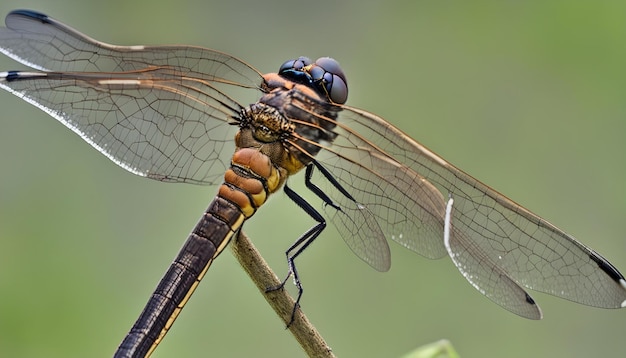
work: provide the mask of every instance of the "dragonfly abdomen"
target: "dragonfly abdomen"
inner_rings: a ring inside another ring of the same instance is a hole
[[[159,284],[139,318],[116,352],[115,357],[142,357],[150,355],[166,334],[215,258],[220,254],[232,238],[239,230],[246,219],[253,215],[266,200],[270,193],[275,191],[283,184],[285,175],[280,176],[282,170],[273,165],[270,158],[256,148],[239,148],[233,156],[230,168],[225,172],[224,182],[220,187],[218,194],[194,228],[174,261]]]
[[[218,196],[211,203],[187,239],[177,256],[160,282],[140,316],[116,352],[114,357],[142,357],[149,356],[163,338],[205,274],[212,262],[221,252],[232,238],[240,229],[245,219],[244,215],[238,207],[228,200]]]

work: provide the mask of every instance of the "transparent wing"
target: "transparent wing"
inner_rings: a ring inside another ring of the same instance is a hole
[[[510,311],[524,317],[531,319],[542,319],[542,314],[540,308],[522,286],[509,276],[504,269],[494,262],[488,254],[462,231],[457,229],[452,221],[452,216],[454,211],[453,204],[454,199],[450,195],[448,202],[445,219],[444,232],[444,243],[450,257],[461,273],[475,288],[489,299]]]
[[[168,67],[186,76],[203,80],[231,84],[248,88],[259,88],[262,82],[262,75],[255,69],[239,59],[217,51],[200,47],[186,46],[117,46],[98,41],[44,14],[27,10],[18,10],[10,13],[5,17],[6,28],[0,28],[0,52],[32,68],[44,71],[67,72],[121,72],[142,70],[153,66]]]
[[[240,88],[257,89],[251,92],[257,96],[263,79],[256,70],[233,57],[204,48],[176,46],[149,47],[143,46],[116,46],[98,42],[42,14],[29,11],[17,11],[9,14],[6,19],[7,28],[0,28],[0,51],[31,67],[45,71],[65,71],[61,72],[7,72],[0,74],[0,86],[49,113],[119,165],[136,174],[159,180],[200,184],[220,182],[234,148],[233,136],[238,127],[229,125],[230,119],[238,115],[242,107],[231,97]]]
[[[355,205],[329,182],[320,181],[332,198],[346,207],[355,206],[375,217],[383,235],[424,256],[435,258],[446,254],[443,237],[445,207],[444,196],[454,197],[454,208],[451,220],[454,230],[452,250],[458,257],[454,262],[467,279],[484,294],[508,310],[530,318],[540,318],[539,310],[529,309],[525,293],[520,286],[544,292],[586,305],[609,308],[622,308],[626,299],[626,284],[623,277],[608,261],[561,230],[450,164],[379,117],[361,110],[344,106],[338,117],[334,131],[338,135],[332,145],[324,148],[318,155],[319,161],[354,198],[359,205]],[[343,232],[349,233],[353,227],[361,227],[366,216],[339,213],[331,214],[332,221]],[[355,236],[344,236],[347,242],[363,240],[364,231],[354,230]]]
[[[327,186],[324,191],[336,201],[333,203],[342,209],[338,210],[327,205],[323,207],[327,218],[333,223],[348,246],[357,256],[374,268],[379,271],[389,271],[391,264],[391,256],[390,249],[383,232],[379,225],[380,221],[377,217],[376,213],[372,209],[373,205],[364,205],[358,202],[354,202],[337,192],[335,187],[331,186]],[[324,178],[319,177],[315,182],[323,182]],[[338,169],[331,166],[327,166],[334,171]]]
[[[386,237],[430,258],[443,257],[447,252],[443,242],[445,209],[444,196],[454,197],[451,221],[454,232],[448,249],[457,267],[472,284],[495,302],[512,311],[536,319],[539,311],[529,308],[530,298],[521,287],[531,288],[584,304],[601,307],[621,307],[626,299],[624,277],[606,260],[562,231],[448,163],[377,116],[347,106],[342,108],[334,130],[337,136],[332,145],[324,146],[317,159],[350,195],[346,196],[336,185],[318,174],[315,178],[342,210],[326,206],[329,216],[353,251],[377,270],[387,270],[391,263]],[[16,11],[6,17],[7,28],[0,28],[0,51],[33,68],[48,72],[0,72],[0,86],[39,107],[61,121],[118,164],[135,173],[159,180],[198,183],[215,183],[220,181],[232,153],[232,137],[237,128],[227,124],[242,108],[231,97],[242,88],[260,90],[263,80],[258,72],[240,60],[209,49],[177,46],[115,46],[96,41],[44,15],[29,11]]]
[[[442,194],[432,184],[416,173],[378,151],[357,133],[348,131],[338,126],[335,131],[339,135],[329,147],[319,153],[316,158],[357,202],[344,195],[332,183],[324,181],[320,174],[314,180],[324,185],[324,190],[342,209],[336,210],[327,204],[324,208],[330,220],[338,229],[345,241],[359,257],[378,270],[385,271],[390,267],[389,248],[380,249],[388,237],[408,248],[430,258],[440,258],[447,254],[442,240],[444,208]],[[343,126],[342,118],[339,125]]]

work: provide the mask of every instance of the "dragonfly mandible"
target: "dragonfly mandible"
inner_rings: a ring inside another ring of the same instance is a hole
[[[325,57],[315,61],[302,57],[283,63],[278,72],[265,75],[235,57],[214,50],[189,46],[115,46],[95,40],[43,14],[27,10],[15,10],[6,16],[6,28],[0,28],[0,51],[34,70],[0,72],[0,86],[51,115],[121,167],[137,175],[165,182],[219,185],[218,193],[195,227],[136,322],[116,352],[116,357],[144,357],[157,347],[217,255],[272,193],[283,188],[287,196],[318,222],[288,250],[289,273],[296,275],[294,260],[324,229],[328,217],[352,251],[361,259],[380,272],[390,269],[389,239],[428,258],[450,257],[463,276],[486,297],[514,314],[538,320],[542,312],[525,288],[543,292],[586,305],[605,308],[625,307],[626,283],[622,274],[602,256],[558,228],[447,162],[378,116],[346,105],[348,90],[346,77],[336,61]],[[324,203],[319,211],[284,183],[287,177],[304,169],[306,186]],[[243,89],[259,94],[259,101],[250,105],[239,104],[234,93]]]

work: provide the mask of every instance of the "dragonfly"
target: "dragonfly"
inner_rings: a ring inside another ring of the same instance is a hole
[[[281,190],[317,223],[287,249],[288,278],[292,275],[298,289],[297,303],[303,295],[294,260],[322,233],[329,220],[354,254],[379,272],[389,270],[391,263],[389,239],[429,259],[449,257],[464,277],[484,296],[507,310],[525,318],[541,319],[542,311],[526,289],[542,292],[585,305],[606,308],[626,307],[626,279],[607,259],[565,232],[461,170],[375,114],[346,105],[348,94],[347,78],[336,60],[324,57],[314,61],[303,56],[285,62],[276,73],[263,74],[238,58],[215,50],[191,46],[117,46],[98,41],[42,13],[20,9],[7,14],[5,27],[0,29],[0,52],[32,69],[0,72],[0,87],[30,103],[54,117],[119,166],[132,173],[157,181],[218,186],[218,191],[118,349],[114,357],[143,357],[151,354],[164,337],[216,257],[274,192]],[[305,185],[320,202],[317,207],[287,185],[287,178],[303,170]],[[242,93],[253,94],[258,101],[244,105],[237,99]]]

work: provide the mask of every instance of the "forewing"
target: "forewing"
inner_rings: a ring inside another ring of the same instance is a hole
[[[335,225],[348,245],[359,257],[378,270],[384,271],[390,268],[390,256],[386,238],[390,238],[410,249],[430,258],[441,258],[447,253],[443,244],[443,215],[445,211],[442,194],[430,183],[414,171],[390,157],[380,150],[370,141],[368,136],[351,130],[349,119],[340,112],[340,119],[336,122],[324,117],[322,121],[332,121],[333,142],[329,145],[321,144],[323,148],[315,158],[330,174],[336,183],[326,179],[324,175],[317,175],[313,179],[332,200],[334,205],[324,205],[329,220]],[[339,205],[340,211],[334,208]]]
[[[98,41],[58,21],[43,14],[27,10],[17,10],[8,14],[5,20],[7,28],[0,28],[0,51],[12,58],[30,67],[43,71],[70,72],[115,72],[136,71],[155,66],[169,68],[186,76],[208,81],[235,85],[242,87],[258,89],[262,82],[262,75],[255,69],[239,59],[217,51],[200,47],[186,46],[123,46],[113,45]]]
[[[350,155],[351,168],[340,173],[343,183],[361,180],[359,175],[349,175],[357,167],[371,167],[370,158],[380,156],[399,163],[401,177],[421,178],[440,191],[439,196],[431,194],[433,204],[424,204],[423,192],[431,193],[432,189],[425,190],[414,184],[420,180],[406,181],[406,185],[398,187],[398,193],[391,190],[397,185],[384,182],[398,183],[403,181],[387,173],[380,178],[385,190],[376,190],[376,195],[370,194],[369,187],[351,186],[353,195],[375,198],[376,206],[369,207],[381,224],[382,229],[388,237],[398,241],[399,231],[403,233],[401,244],[428,256],[429,249],[423,250],[423,241],[427,241],[426,248],[438,247],[433,241],[443,237],[443,196],[454,198],[453,225],[458,232],[457,238],[465,249],[477,250],[476,256],[484,255],[495,265],[482,267],[476,274],[489,275],[503,273],[525,287],[544,292],[587,305],[610,308],[620,308],[626,299],[626,289],[623,277],[608,261],[564,232],[482,183],[453,166],[379,117],[361,110],[345,106],[339,115],[338,121],[342,126],[336,145],[349,147],[357,133],[359,137],[366,138],[368,143],[348,150],[338,149],[337,153],[341,156],[350,151],[357,151],[360,155]],[[502,291],[496,281],[484,280],[482,290],[494,292]],[[398,220],[394,213],[406,210],[406,220]],[[437,210],[413,210],[420,206],[436,208]],[[412,227],[429,228],[423,232]],[[390,207],[403,209],[389,211]],[[364,195],[354,191],[365,191]],[[509,290],[511,295],[517,294]]]
[[[115,46],[96,41],[45,15],[30,11],[21,10],[10,13],[6,19],[7,28],[0,28],[0,51],[31,67],[45,71],[64,71],[60,72],[5,72],[0,75],[0,86],[49,113],[119,165],[136,174],[159,180],[202,184],[220,182],[234,148],[233,137],[238,127],[229,125],[232,118],[238,116],[241,106],[231,97],[245,87],[252,96],[257,96],[263,79],[256,70],[236,58],[212,50],[195,47],[171,46],[152,47],[140,46]]]

